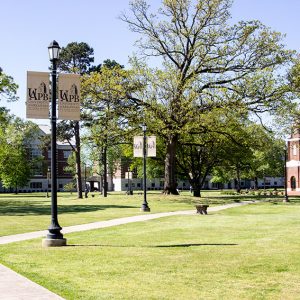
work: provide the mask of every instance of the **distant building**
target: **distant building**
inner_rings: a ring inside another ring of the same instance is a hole
[[[288,139],[287,146],[287,160],[286,165],[287,187],[287,194],[292,196],[293,195],[300,195],[300,154],[299,150],[300,142],[300,131],[299,129],[295,129],[292,133],[290,138]]]
[[[115,174],[107,174],[107,181],[108,191],[132,191],[134,192],[143,190],[143,178],[138,178],[136,170],[128,173],[129,162],[128,159],[120,159],[119,163],[116,165]],[[258,188],[262,189],[263,188],[269,189],[270,188],[284,188],[284,177],[273,177],[267,176],[257,180]],[[235,189],[235,185],[234,180],[226,184],[210,182],[212,176],[207,176],[207,177],[201,189],[209,190],[228,189]],[[92,176],[87,178],[87,183],[91,191],[102,191],[102,176],[95,174]],[[147,190],[163,190],[164,186],[164,178],[147,178]],[[255,180],[241,179],[241,189],[249,189],[255,186]],[[188,180],[178,179],[178,190],[190,190],[190,184]]]

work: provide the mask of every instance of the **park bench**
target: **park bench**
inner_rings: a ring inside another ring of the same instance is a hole
[[[208,205],[200,204],[195,206],[197,211],[197,213],[202,214],[208,215],[207,214],[207,208],[210,206]]]

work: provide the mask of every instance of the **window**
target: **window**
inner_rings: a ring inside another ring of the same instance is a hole
[[[264,184],[264,185],[268,186],[266,185],[271,185],[271,181],[269,179],[265,179]]]
[[[296,179],[293,175],[291,178],[291,189],[294,190],[296,189]]]
[[[42,182],[31,182],[30,184],[30,188],[35,189],[41,189],[42,187]]]
[[[32,167],[32,172],[33,176],[42,176],[43,174],[43,166],[42,162],[35,162]]]
[[[296,144],[294,144],[292,149],[293,151],[293,155],[297,155],[297,148]]]
[[[141,187],[141,184],[139,183],[137,183],[137,187]]]
[[[42,151],[40,149],[36,148],[31,148],[30,151],[30,158],[31,160],[35,158],[41,157],[42,155]]]
[[[155,183],[151,183],[151,187],[155,187]]]
[[[63,184],[59,184],[59,189],[62,189],[63,188]]]
[[[212,188],[218,188],[218,183],[214,182],[212,184]]]
[[[71,151],[70,150],[66,150],[64,151],[63,152],[64,158],[66,159],[71,155]]]

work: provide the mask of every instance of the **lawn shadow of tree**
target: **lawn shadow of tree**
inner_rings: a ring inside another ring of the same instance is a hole
[[[88,245],[80,244],[69,244],[66,246],[71,247],[103,247],[122,248],[183,248],[190,247],[209,246],[238,246],[238,244],[232,243],[189,243],[185,244],[181,244],[165,245],[152,245],[148,246],[138,245],[116,245],[96,244],[86,244]]]

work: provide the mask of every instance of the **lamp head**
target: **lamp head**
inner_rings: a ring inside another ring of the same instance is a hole
[[[57,60],[59,57],[60,51],[61,49],[58,43],[54,40],[53,40],[48,47],[50,61]]]

